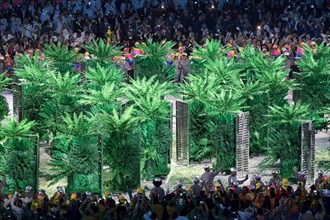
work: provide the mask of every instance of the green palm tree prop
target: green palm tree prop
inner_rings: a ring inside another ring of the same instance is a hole
[[[56,73],[54,71],[52,68],[49,68],[49,64],[50,60],[48,58],[41,60],[37,52],[34,56],[22,55],[17,58],[17,66],[15,69],[15,73],[20,83],[19,83],[23,88],[24,93],[23,97],[24,101],[23,109],[24,115],[28,120],[32,120],[39,124],[42,120],[39,114],[41,110],[42,105],[44,105],[50,97],[50,95],[47,91],[48,89],[48,85],[46,82],[46,80]],[[35,126],[36,132],[41,134],[43,131],[39,130],[40,126]]]
[[[50,167],[51,165],[52,174],[47,177],[52,180],[50,184],[54,184],[61,180],[61,179],[68,178],[68,190],[71,192],[84,192],[86,191],[99,192],[100,190],[98,183],[99,173],[96,171],[99,170],[99,165],[101,161],[100,149],[97,137],[92,133],[91,124],[87,119],[85,115],[81,114],[77,115],[74,113],[72,117],[68,114],[63,117],[63,122],[60,126],[58,135],[54,139],[52,150]]]
[[[82,87],[78,86],[78,84],[80,81],[80,75],[76,74],[71,74],[68,72],[62,75],[60,74],[53,74],[44,82],[48,85],[46,90],[49,98],[46,102],[42,104],[42,107],[38,114],[42,117],[43,124],[41,125],[44,129],[43,134],[48,129],[56,135],[56,133],[58,130],[58,126],[63,123],[63,117],[67,114],[71,115],[75,112],[78,113],[82,111],[82,109],[78,102],[80,95],[82,92]]]
[[[156,79],[156,75],[148,79],[144,77],[142,79],[138,78],[137,80],[133,80],[130,85],[125,88],[126,98],[132,102],[138,112],[139,117],[144,121],[149,119],[154,120],[159,119],[163,119],[167,120],[169,116],[169,101],[165,100],[165,96],[168,95],[173,94],[174,90],[173,85],[169,82],[165,82],[161,83]]]
[[[303,105],[299,102],[292,105],[287,104],[283,106],[270,106],[270,111],[267,116],[269,119],[269,124],[271,125],[270,140],[270,145],[268,151],[268,156],[264,163],[271,165],[275,163],[280,159],[281,163],[280,171],[282,176],[290,178],[292,174],[292,169],[295,165],[299,167],[300,163],[301,143],[300,138],[300,128],[302,122],[308,119],[310,110],[308,105]]]
[[[140,119],[133,115],[133,107],[128,107],[121,115],[115,107],[110,113],[103,110],[92,112],[91,122],[92,122],[96,131],[103,135],[104,139],[104,147],[105,157],[104,155],[105,162],[110,168],[110,181],[108,182],[113,190],[117,190],[124,191],[128,185],[135,187],[140,184],[140,148],[139,131],[138,127]]]
[[[225,159],[228,166],[233,166],[235,162],[234,127],[234,119],[235,113],[240,111],[245,100],[239,90],[235,90],[235,86],[240,84],[239,78],[233,62],[226,60],[228,58],[217,58],[219,62],[205,61],[204,65],[207,68],[204,73],[192,74],[188,77],[190,84],[183,84],[180,91],[184,97],[190,104],[191,120],[191,144],[190,159],[200,161],[203,159],[212,157],[213,153],[217,155],[218,166]],[[222,150],[226,149],[226,153]],[[215,140],[214,136],[218,137]]]
[[[6,116],[8,115],[9,111],[8,104],[5,97],[1,95],[0,96],[0,121]],[[12,80],[9,78],[5,78],[4,75],[0,75],[0,94],[4,89],[4,87]]]
[[[17,119],[11,119],[7,117],[6,120],[6,124],[1,126],[0,131],[1,143],[0,150],[2,153],[0,157],[1,164],[3,165],[0,170],[6,174],[7,178],[7,193],[12,193],[16,187],[20,190],[23,190],[27,185],[35,186],[36,162],[35,147],[34,143],[32,139],[32,128],[35,124],[34,122],[30,122],[25,119],[20,122],[17,121]]]
[[[87,80],[86,87],[88,88],[95,89],[99,89],[104,85],[108,83],[114,83],[118,88],[123,81],[124,72],[123,71],[112,64],[105,66],[101,66],[101,64],[97,63],[95,67],[88,67],[88,69],[85,75],[85,76]]]
[[[135,57],[135,75],[141,78],[145,77],[149,78],[156,75],[159,82],[164,82],[173,79],[176,73],[173,66],[166,66],[165,63],[167,59],[166,55],[173,53],[172,47],[176,44],[170,41],[153,42],[147,39],[146,45],[141,44],[136,46],[145,52],[142,55]]]
[[[330,47],[323,44],[319,45],[314,45],[316,46],[315,50],[314,50],[308,46],[304,47],[305,54],[301,58],[297,65],[301,69],[301,73],[299,73],[299,82],[300,98],[303,103],[310,105],[312,117],[316,121],[316,125],[317,129],[323,129],[327,127],[326,119],[324,118],[324,114],[320,113],[322,108],[329,106],[330,100],[330,61],[329,63],[330,55]]]
[[[113,82],[111,83],[107,83],[97,90],[96,89],[92,89],[88,90],[88,94],[85,94],[81,96],[81,100],[79,101],[81,104],[90,105],[99,105],[110,104],[116,101],[116,100],[122,93],[122,91],[118,90],[117,85]]]
[[[125,98],[123,94],[123,78],[124,74],[123,71],[112,64],[104,67],[96,63],[96,67],[89,67],[86,76],[86,80],[83,86],[85,89],[83,93],[80,97],[79,103],[84,106],[85,111],[98,111],[102,109],[108,112],[112,112],[112,108],[123,108],[121,107],[125,102]]]
[[[117,46],[113,46],[104,42],[103,38],[98,40],[93,40],[93,41],[90,45],[86,45],[85,48],[88,52],[94,56],[92,60],[89,61],[89,65],[90,63],[94,68],[96,64],[103,66],[110,65],[111,59],[112,61],[115,56],[121,56],[122,54],[121,49],[122,51],[122,47]]]
[[[226,54],[228,50],[226,47],[222,46],[220,41],[211,39],[212,40],[207,39],[205,44],[203,45],[199,45],[197,44],[195,48],[193,48],[191,63],[190,72],[192,74],[199,74],[204,72],[207,65],[209,68],[210,66],[206,64],[208,64],[211,62],[223,61],[227,62]]]
[[[287,101],[285,100],[288,90],[294,88],[296,82],[289,80],[284,80],[288,72],[284,67],[285,63],[285,58],[281,56],[275,59],[264,57],[262,53],[251,46],[247,45],[244,50],[240,49],[240,56],[237,57],[241,62],[237,64],[239,68],[239,73],[241,84],[238,88],[246,99],[246,103],[244,105],[250,113],[250,144],[251,154],[261,154],[266,152],[269,144],[268,136],[270,131],[268,126],[267,128],[261,130],[260,127],[268,123],[268,118],[264,116],[269,110],[268,106],[278,105],[279,106],[283,106]]]
[[[170,112],[170,103],[165,99],[165,95],[173,94],[173,87],[171,83],[167,82],[160,83],[157,79],[155,75],[147,80],[145,77],[141,79],[132,80],[130,85],[127,86],[125,93],[129,101],[128,104],[132,104],[135,108],[136,114],[140,118],[141,122],[141,169],[142,177],[148,179],[152,178],[156,175],[166,175],[169,170],[167,166],[168,161],[167,156],[171,145]]]
[[[71,49],[69,50],[67,46],[63,45],[59,42],[60,43],[49,45],[45,45],[44,50],[45,55],[51,60],[50,65],[53,66],[57,73],[64,74],[68,72],[72,73],[74,71],[74,67],[73,65],[77,58],[78,58],[78,54],[77,54]]]
[[[211,40],[207,39],[205,45],[196,45],[196,46],[193,50],[193,51],[192,55],[197,58],[202,60],[204,62],[216,61],[217,59],[222,57],[226,55],[227,49],[223,46],[222,46],[220,41],[212,39]]]

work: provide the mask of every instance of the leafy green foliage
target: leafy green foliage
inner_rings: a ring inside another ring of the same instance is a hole
[[[141,124],[141,172],[142,178],[148,179],[152,179],[156,176],[165,176],[169,173],[168,162],[168,157],[171,144],[171,132],[169,120],[166,121],[162,120],[148,120]]]
[[[35,124],[35,123],[26,119],[24,119],[20,122],[18,122],[16,118],[13,120],[12,120],[8,117],[6,117],[6,124],[0,128],[0,137],[5,137],[5,139],[19,138],[20,137],[31,135],[32,133],[31,129]]]
[[[112,64],[106,66],[102,66],[98,63],[97,62],[96,67],[89,67],[85,76],[88,81],[87,84],[89,88],[94,89],[98,89],[108,83],[114,83],[117,87],[122,81],[123,83],[123,77],[124,73],[123,71]]]
[[[270,107],[270,112],[267,116],[270,120],[271,128],[271,132],[269,133],[270,145],[268,149],[269,154],[267,158],[267,164],[272,164],[280,159],[281,163],[281,167],[280,171],[283,176],[290,177],[292,174],[292,170],[294,166],[299,166],[300,162],[301,146],[299,135],[300,137],[300,129],[302,121],[307,120],[309,111],[309,106],[303,105],[301,103],[297,103],[291,105],[287,104],[281,107],[277,106]]]
[[[95,130],[104,135],[104,149],[105,155],[104,157],[105,163],[109,165],[111,170],[111,188],[117,190],[125,190],[128,184],[134,187],[139,186],[140,180],[140,136],[138,126],[139,118],[133,115],[133,106],[126,108],[122,114],[119,113],[117,109],[113,108],[111,113],[104,110],[93,112],[91,121]]]
[[[41,117],[43,122],[41,126],[44,128],[44,132],[48,130],[56,135],[58,131],[58,127],[64,123],[62,121],[65,115],[65,114],[69,114],[78,113],[82,111],[81,107],[78,102],[80,93],[82,88],[77,85],[80,80],[80,76],[77,74],[70,74],[68,72],[62,75],[51,75],[49,79],[46,81],[48,85],[46,90],[49,97],[49,99],[42,104],[39,113]]]
[[[11,78],[5,78],[4,75],[0,75],[0,91],[2,91],[5,85],[6,86],[11,80]]]
[[[62,133],[57,135],[54,139],[53,147],[52,148],[51,161],[50,165],[53,172],[48,178],[52,180],[51,184],[54,184],[64,178],[72,178],[68,185],[69,191],[82,192],[86,191],[86,188],[92,191],[100,191],[98,181],[94,182],[93,178],[95,179],[99,174],[98,169],[99,171],[100,155],[100,149],[97,137],[91,133],[91,124],[83,114],[77,115],[74,113],[72,117],[67,114],[63,119],[63,127],[59,129]],[[86,187],[84,191],[82,187]],[[84,176],[86,180],[83,180]]]
[[[125,110],[120,116],[120,114],[117,109],[113,108],[112,113],[109,113],[103,110],[102,111],[95,114],[92,122],[97,130],[101,132],[107,132],[105,131],[109,130],[112,132],[125,132],[129,131],[132,127],[136,126],[139,121],[139,117],[133,117],[133,108],[132,106],[125,109]]]
[[[42,60],[39,53],[35,53],[33,56],[26,54],[22,54],[16,58],[17,68],[15,71],[24,69],[30,67],[28,68],[36,69],[42,71],[42,73],[36,72],[33,74],[45,74],[45,71],[43,71],[48,66],[50,61],[49,58],[43,58]],[[31,77],[35,76],[30,74],[32,73],[27,74],[25,77],[23,76],[25,73],[21,71],[20,72],[20,77],[30,79],[27,77]],[[35,77],[35,79],[40,80],[40,77]]]
[[[196,45],[196,46],[193,50],[193,51],[192,55],[201,59],[206,62],[213,61],[214,61],[219,58],[225,56],[226,52],[226,49],[222,46],[220,41],[212,39],[211,40],[207,39],[205,45]]]
[[[73,182],[72,186],[75,186],[67,189],[71,192],[86,192],[86,191],[98,193],[100,192],[99,184],[98,184],[100,181],[100,176],[98,173],[94,172],[95,173],[87,174],[88,175],[82,174],[74,174],[74,176],[70,177],[74,180],[71,182]]]
[[[122,53],[121,51],[122,47],[114,46],[111,45],[106,43],[103,39],[98,39],[100,40],[93,40],[93,41],[90,45],[86,45],[85,48],[89,53],[95,56],[96,57],[89,61],[89,64],[92,64],[92,66],[99,65],[104,67],[108,65],[110,60],[115,56],[119,56],[123,54]]]
[[[170,113],[170,103],[165,99],[165,95],[173,94],[173,86],[168,82],[159,83],[155,76],[148,79],[144,78],[131,81],[131,84],[126,87],[126,96],[129,101],[128,104],[134,106],[136,114],[140,118],[141,124],[141,173],[143,178],[150,179],[157,175],[166,175],[169,171],[167,164],[169,151],[171,144]]]
[[[281,56],[274,59],[270,57],[266,58],[257,50],[253,46],[247,45],[244,50],[240,50],[241,54],[239,58],[241,62],[237,64],[239,68],[239,73],[241,82],[238,88],[246,99],[244,105],[250,113],[250,129],[251,139],[250,144],[251,154],[256,154],[265,153],[269,144],[268,136],[270,131],[268,126],[264,129],[260,129],[260,127],[268,123],[269,119],[265,116],[269,110],[268,106],[278,105],[279,106],[283,106],[287,101],[285,100],[288,90],[296,86],[295,82],[291,80],[284,80],[288,72],[284,67],[285,65],[285,58]]]
[[[159,81],[155,79],[155,75],[149,79],[144,78],[131,81],[131,84],[126,87],[126,96],[129,101],[134,105],[137,111],[139,116],[142,120],[142,121],[150,119],[152,120],[161,119],[169,120],[170,109],[168,100],[165,99],[165,95],[173,94],[173,89],[172,85],[168,82],[159,83]]]
[[[113,103],[121,94],[123,92],[117,89],[118,86],[114,82],[110,83],[110,82],[104,85],[99,89],[91,89],[87,91],[88,93],[81,96],[81,100],[79,101],[81,104],[88,105],[96,105],[109,104]]]
[[[242,109],[245,99],[239,89],[241,82],[237,75],[238,71],[232,61],[225,58],[213,57],[214,61],[205,59],[203,64],[205,67],[205,73],[200,73],[190,74],[188,78],[190,84],[182,84],[181,91],[190,105],[191,126],[190,131],[191,136],[190,159],[194,161],[201,161],[204,159],[211,158],[213,154],[217,156],[217,165],[226,160],[228,166],[235,166],[235,147],[234,115]]]
[[[8,104],[6,98],[4,96],[0,95],[0,121],[6,116],[8,115],[9,111]]]
[[[32,141],[34,137],[32,136],[31,129],[34,124],[33,122],[28,122],[26,119],[19,123],[16,119],[12,120],[6,117],[6,124],[0,127],[0,137],[2,137],[1,144],[0,148],[2,152],[0,159],[3,165],[2,171],[6,174],[8,181],[6,190],[12,193],[16,187],[22,191],[27,185],[35,186],[36,159],[36,155],[34,154],[35,146],[33,141]]]
[[[63,45],[59,42],[57,44],[47,45],[45,45],[44,50],[45,55],[50,58],[51,61],[50,64],[58,73],[63,74],[67,73],[68,72],[72,73],[74,70],[73,62],[77,59],[78,55],[71,49],[69,50],[67,46]]]
[[[310,105],[311,110],[311,117],[317,122],[316,125],[317,129],[323,129],[327,127],[326,119],[324,118],[324,114],[322,111],[322,107],[329,107],[330,99],[330,58],[330,47],[323,44],[319,45],[315,45],[316,47],[315,51],[311,48],[307,46],[303,48],[305,53],[302,57],[298,63],[298,67],[299,67],[301,71],[299,74],[299,81],[300,85],[298,89],[300,90],[300,98],[303,103]]]
[[[156,78],[160,83],[173,79],[176,74],[175,68],[172,66],[166,66],[165,63],[167,59],[166,55],[173,53],[172,47],[176,44],[170,41],[152,42],[148,40],[145,45],[141,44],[136,46],[140,49],[145,52],[142,55],[135,57],[135,75],[141,78],[145,77],[148,79],[153,76],[156,76]]]
[[[267,115],[271,120],[271,124],[275,124],[294,123],[305,120],[308,118],[309,106],[307,105],[303,105],[299,102],[291,105],[287,104],[281,107],[279,106],[270,106],[271,114]]]
[[[35,126],[34,128],[37,133],[43,134],[43,128],[42,124],[43,119],[41,118],[39,114],[43,105],[50,98],[50,94],[47,91],[48,85],[46,80],[50,78],[55,73],[53,69],[49,69],[48,67],[50,60],[46,58],[45,60],[41,60],[37,52],[35,55],[31,57],[27,55],[23,55],[17,58],[18,65],[15,69],[15,73],[18,78],[21,82],[23,93],[23,107],[24,117],[31,121],[35,121],[39,126]]]

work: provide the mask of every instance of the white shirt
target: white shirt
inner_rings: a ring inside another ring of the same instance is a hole
[[[3,41],[5,41],[5,42],[10,40],[14,38],[14,36],[13,35],[9,33],[10,34],[4,35],[2,37]]]
[[[18,219],[22,219],[22,218],[24,215],[24,209],[23,209],[19,207],[18,207],[14,204],[15,200],[16,199],[12,198],[11,203],[10,203],[14,214]],[[15,193],[15,195],[14,198],[16,195]]]
[[[102,9],[102,4],[101,0],[95,0],[95,8],[98,9]]]
[[[61,33],[62,27],[62,22],[60,21],[59,20],[57,24],[56,31],[57,33]]]
[[[21,25],[21,19],[18,17],[14,17],[12,18],[11,19],[11,24],[12,22],[11,29],[14,34],[15,33],[20,31]]]
[[[30,10],[31,15],[34,15],[35,10],[33,5],[30,4],[28,7],[29,12]]]
[[[136,0],[131,3],[133,3],[132,7],[133,5],[133,9],[136,9],[134,10],[139,9],[140,9],[144,7],[144,4],[145,0]]]
[[[62,30],[62,34],[64,38],[64,42],[65,41],[69,38],[69,32],[67,28],[66,28]]]
[[[105,10],[106,14],[109,14],[111,11],[114,15],[116,12],[116,8],[113,0],[110,4],[110,2],[106,2],[105,6]]]
[[[60,14],[60,10],[55,10],[55,13],[53,18],[53,22],[55,26],[56,26],[59,20]]]
[[[73,11],[75,14],[78,10],[81,11],[82,11],[82,6],[81,1],[76,1],[78,2],[73,3]]]
[[[6,18],[2,18],[1,20],[0,18],[0,31],[2,31],[6,30],[6,29],[8,25],[7,19]]]
[[[83,13],[84,15],[87,14],[89,19],[94,19],[95,17],[94,12],[95,10],[94,11],[94,6],[92,3],[88,9],[87,7],[88,3],[86,3],[84,7]]]
[[[34,31],[33,32],[33,27],[32,25],[28,23],[29,24],[24,25],[21,30],[22,30],[22,35],[28,37],[28,38],[32,38],[32,34]]]
[[[41,23],[43,24],[46,20],[50,20],[50,12],[45,8],[44,8],[41,13],[40,18]]]

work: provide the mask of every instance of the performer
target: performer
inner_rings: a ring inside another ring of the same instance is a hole
[[[213,186],[213,181],[215,176],[217,176],[219,172],[223,169],[224,165],[223,163],[221,167],[221,168],[216,170],[212,172],[211,173],[211,169],[209,165],[205,165],[204,168],[205,172],[202,174],[201,179],[203,181],[203,185],[205,188],[207,194],[210,193]]]
[[[262,178],[261,174],[255,174],[255,184],[256,186],[259,182],[263,188],[265,185],[263,181],[261,180]]]
[[[165,195],[165,191],[162,187],[161,189],[162,181],[158,176],[153,182],[154,188],[151,189],[150,196],[151,201],[154,201],[154,198],[157,197],[158,199],[158,201],[162,201],[162,200]]]
[[[280,185],[281,180],[279,176],[279,172],[278,171],[274,171],[270,174],[272,174],[272,177],[269,182],[269,186],[273,185],[277,187],[278,186]]]
[[[237,180],[236,174],[237,176],[237,170],[235,168],[231,168],[231,173],[228,178],[228,187],[235,186],[232,184],[236,181],[238,181],[239,184],[242,184],[249,178],[247,174],[244,180]]]
[[[191,192],[191,194],[195,197],[201,196],[202,188],[203,187],[199,184],[200,182],[200,180],[196,175],[193,179],[193,184],[190,188]]]
[[[325,182],[325,177],[327,176],[324,176],[324,172],[321,170],[319,170],[318,173],[318,177],[315,181],[315,186],[317,190],[321,190],[319,189],[323,188],[323,186]]]
[[[299,171],[299,173],[297,168],[295,165],[294,170],[294,176],[298,182],[304,183],[303,184],[305,187],[306,181],[305,175],[303,171]]]
[[[176,68],[177,72],[177,74],[175,78],[175,82],[180,83],[185,81],[185,79],[188,75],[190,67],[190,62],[188,58],[186,53],[181,54],[183,55],[179,55],[178,59],[174,60],[174,62],[173,63]]]
[[[179,180],[177,184],[176,190],[174,192],[177,197],[184,195],[188,194],[187,193],[187,190],[183,188],[183,181],[181,180]]]

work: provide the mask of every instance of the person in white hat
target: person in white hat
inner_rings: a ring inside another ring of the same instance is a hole
[[[161,189],[162,181],[158,176],[153,182],[154,187],[151,189],[150,196],[151,201],[153,201],[156,196],[158,199],[158,201],[161,201],[165,195],[165,191],[162,187]]]
[[[32,188],[33,190],[32,186],[26,186],[24,193],[22,193],[22,196],[28,198],[32,198],[33,197],[33,193]]]
[[[177,184],[177,189],[176,187],[175,194],[178,196],[182,196],[183,194],[187,194],[187,190],[183,188],[183,181],[181,180],[179,180]]]
[[[299,173],[297,168],[295,165],[294,170],[294,177],[296,178],[297,182],[300,182],[304,184],[305,187],[306,181],[307,181],[305,177],[305,173],[303,171],[299,171]]]
[[[262,179],[262,175],[258,173],[259,174],[256,174],[254,175],[255,179],[255,184],[260,183],[263,188],[265,185],[263,181],[260,179]]]
[[[202,174],[201,179],[203,181],[203,185],[205,188],[206,194],[208,194],[210,193],[213,186],[213,181],[215,176],[217,176],[219,172],[223,169],[224,165],[223,163],[221,167],[221,168],[216,170],[212,172],[211,171],[211,167],[208,165],[204,165],[204,170],[206,171]]]
[[[281,181],[280,176],[279,178],[279,173],[278,171],[274,171],[270,174],[272,174],[272,176],[269,182],[269,186],[273,185],[275,186],[279,186],[279,185]]]
[[[188,58],[186,53],[181,53],[183,54],[179,56],[178,59],[174,60],[174,62],[173,63],[176,68],[177,74],[174,81],[178,83],[184,82],[186,78],[188,75],[190,67],[190,62]]]
[[[239,184],[243,184],[247,179],[248,181],[248,176],[247,174],[244,180],[237,180],[237,170],[234,168],[232,168],[230,169],[231,173],[228,178],[228,187],[235,186],[232,184],[236,181],[238,181]]]
[[[202,186],[201,186],[199,177],[195,176],[193,179],[193,184],[190,188],[191,190],[191,194],[195,197],[201,196],[202,188]]]
[[[324,180],[324,172],[322,170],[318,170],[318,177],[315,181],[315,185],[317,189],[319,189],[323,187],[325,181]]]

